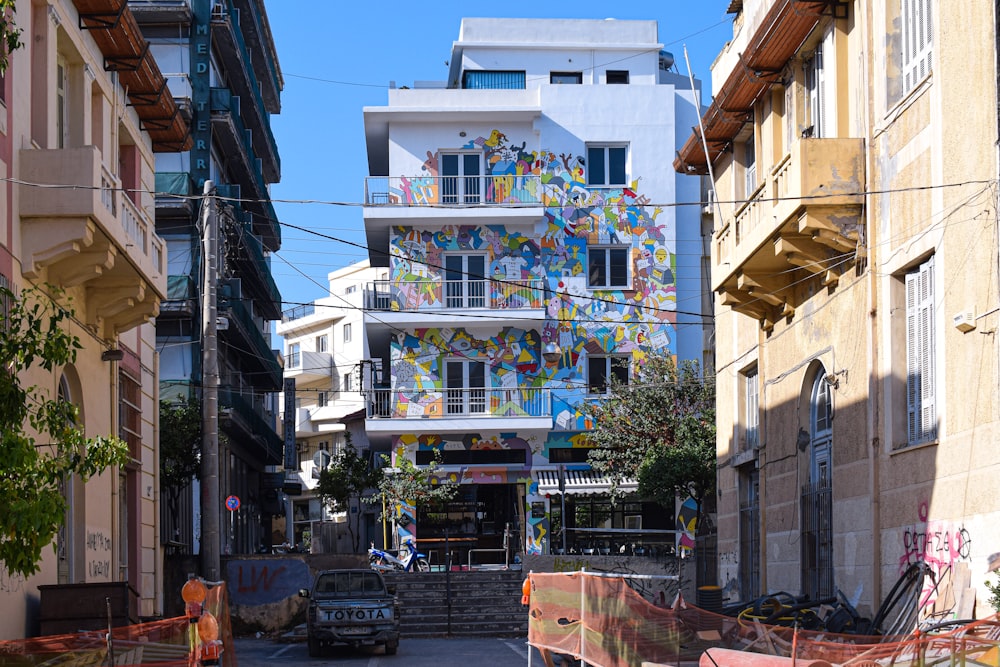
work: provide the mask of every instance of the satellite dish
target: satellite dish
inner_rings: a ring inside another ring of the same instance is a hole
[[[331,461],[332,457],[330,453],[324,450],[318,450],[314,455],[312,459],[315,467],[318,469],[325,469]]]

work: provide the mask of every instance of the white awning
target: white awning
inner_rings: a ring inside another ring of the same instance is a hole
[[[611,480],[606,476],[591,470],[566,470],[564,474],[565,478],[565,493],[569,495],[610,494],[611,488]],[[558,495],[562,493],[559,487],[559,470],[535,470],[534,474],[538,480],[538,492],[542,495]],[[618,488],[620,493],[632,493],[637,491],[638,485],[637,480],[625,478],[620,481]]]

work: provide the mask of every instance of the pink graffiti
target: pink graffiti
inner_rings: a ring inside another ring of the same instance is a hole
[[[934,575],[934,580],[939,582],[955,563],[969,559],[971,548],[971,536],[964,526],[948,521],[929,520],[929,508],[927,502],[922,502],[918,509],[919,523],[905,528],[902,535],[903,553],[899,559],[899,571],[901,575],[912,563],[923,562],[929,566]],[[921,608],[935,603],[937,587],[933,580],[925,583],[921,599]]]

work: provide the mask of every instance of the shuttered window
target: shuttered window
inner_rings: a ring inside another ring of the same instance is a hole
[[[903,53],[902,58],[903,86],[904,93],[910,91],[930,72],[932,51],[932,37],[933,33],[931,0],[902,0]]]
[[[525,89],[525,71],[466,70],[463,75],[463,89]]]
[[[911,445],[930,441],[936,439],[935,374],[934,298],[933,257],[919,266],[917,270],[907,274],[905,282],[906,300],[907,384],[907,442]]]

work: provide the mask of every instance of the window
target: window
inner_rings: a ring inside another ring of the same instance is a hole
[[[631,355],[595,355],[588,357],[588,373],[587,377],[588,393],[595,395],[603,395],[608,394],[610,383],[629,384]]]
[[[757,180],[755,154],[755,145],[753,135],[751,135],[744,144],[744,152],[745,198],[749,199],[757,189]]]
[[[743,375],[744,391],[745,431],[744,450],[756,449],[759,445],[759,416],[758,371],[756,365]]]
[[[350,342],[352,338],[352,327],[351,323],[345,323],[343,326],[343,339],[345,343]]]
[[[740,470],[739,477],[739,510],[740,524],[739,541],[740,547],[739,576],[741,600],[752,600],[759,596],[760,567],[759,514],[759,473],[757,469]]]
[[[317,395],[317,407],[326,407],[328,404],[328,393],[325,391],[320,391]]]
[[[629,71],[625,70],[606,70],[606,84],[629,84]]]
[[[625,186],[627,182],[626,169],[627,145],[607,145],[593,144],[587,146],[588,185],[603,187]]]
[[[582,72],[550,72],[550,84],[582,84]]]
[[[937,438],[935,398],[935,366],[934,301],[933,256],[905,276],[906,312],[906,343],[907,377],[906,387],[907,409],[907,443],[911,445],[930,441]]]
[[[486,256],[482,254],[450,254],[445,256],[445,304],[447,308],[455,309],[478,308],[486,308],[486,288],[487,282],[485,278]]]
[[[525,89],[525,71],[499,71],[477,70],[468,70],[463,73],[463,89]]]
[[[350,285],[345,288],[344,293],[345,295],[350,294],[356,292],[357,286],[355,285]]]
[[[478,204],[481,200],[482,185],[481,180],[481,153],[445,153],[440,155],[440,170],[441,200],[442,204]]]
[[[298,368],[301,363],[301,348],[300,343],[292,343],[288,345],[288,353],[286,356],[286,364],[288,368]]]
[[[316,336],[315,344],[315,348],[316,352],[328,352],[328,336],[326,335]]]
[[[447,360],[445,364],[445,383],[447,407],[447,414],[484,414],[486,410],[486,368],[484,362],[469,360]]]
[[[820,365],[813,379],[810,395],[809,466],[808,484],[803,488],[801,499],[801,547],[802,587],[812,600],[833,595],[832,482],[832,420],[833,416],[831,386],[825,379],[827,372]]]
[[[63,56],[57,57],[56,72],[56,148],[62,149],[68,145],[68,99],[67,66]]]
[[[804,63],[806,96],[806,119],[809,124],[803,131],[803,137],[824,137],[826,93],[825,75],[823,61],[823,45],[821,44],[816,47],[812,57]]]
[[[352,378],[352,374],[353,373],[349,372],[342,377],[341,388],[342,392],[348,392],[352,391],[353,383]]]
[[[902,57],[903,89],[904,93],[909,92],[930,72],[933,42],[932,4],[930,0],[902,0],[901,12],[902,16]]]
[[[592,246],[587,249],[588,286],[593,289],[627,288],[631,285],[629,277],[629,268],[630,246]]]

